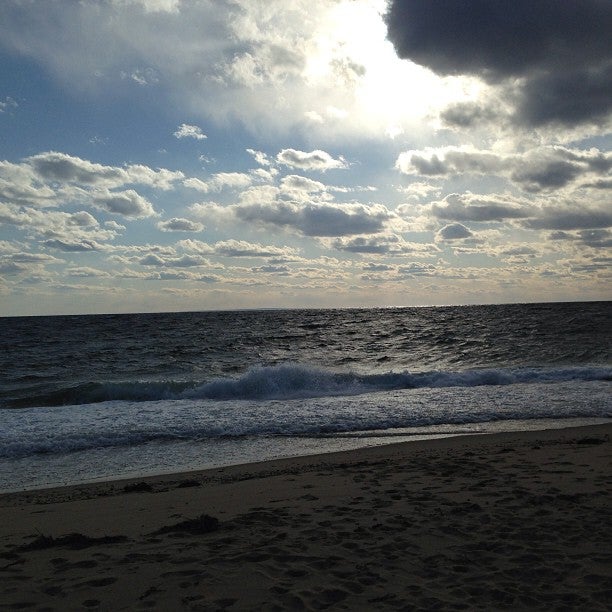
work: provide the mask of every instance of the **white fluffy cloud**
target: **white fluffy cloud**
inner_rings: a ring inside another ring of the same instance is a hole
[[[200,232],[204,229],[204,225],[198,222],[192,221],[188,219],[175,217],[158,223],[157,226],[161,231],[168,232]]]
[[[96,244],[100,241],[104,242],[114,239],[117,235],[117,230],[110,228],[102,228],[94,217],[85,211],[70,213],[51,210],[39,210],[0,203],[0,224],[11,226],[22,230],[31,236],[53,240],[58,240],[68,244]]]
[[[347,168],[348,164],[344,158],[340,157],[336,159],[326,152],[321,150],[315,150],[310,152],[306,152],[293,149],[283,149],[278,154],[276,158],[278,163],[295,168],[299,168],[303,170],[312,170],[325,171],[330,169]]]
[[[439,249],[434,244],[429,244],[410,242],[406,241],[403,237],[396,234],[382,234],[371,236],[360,236],[336,239],[332,244],[338,250],[353,253],[376,255],[389,255],[393,256],[402,255],[423,255],[428,256],[436,253]]]
[[[193,125],[182,123],[173,134],[177,139],[192,138],[196,140],[203,140],[207,138],[200,127],[196,125]]]
[[[184,180],[184,173],[163,168],[154,169],[147,166],[136,164],[121,166],[104,165],[56,151],[51,151],[30,156],[18,164],[0,160],[0,200],[6,203],[4,210],[4,222],[19,226],[32,225],[31,220],[39,226],[41,217],[34,209],[53,207],[57,208],[69,205],[88,206],[131,219],[140,219],[156,215],[153,205],[147,198],[134,189],[121,189],[128,185],[143,186],[147,189],[169,191],[177,183]],[[84,210],[71,217],[70,226],[92,226],[98,224],[93,216]],[[19,212],[17,206],[24,207]],[[73,244],[69,239],[65,244]]]
[[[204,181],[197,178],[189,178],[184,180],[184,185],[188,187],[204,193],[213,192],[218,192],[224,189],[242,189],[247,187],[252,184],[253,178],[250,174],[235,172],[223,172],[214,174],[210,179]]]

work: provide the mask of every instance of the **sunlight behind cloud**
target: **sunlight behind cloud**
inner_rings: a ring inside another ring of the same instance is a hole
[[[357,2],[345,0],[331,7],[313,37],[315,52],[309,57],[304,73],[305,82],[312,88],[324,87],[331,81],[336,83],[333,94],[345,103],[342,108],[330,105],[328,99],[321,100],[321,107],[308,111],[309,118],[317,124],[355,124],[380,136],[396,137],[408,128],[414,128],[424,121],[434,119],[439,111],[453,101],[464,98],[469,99],[477,96],[482,88],[473,78],[441,78],[426,68],[398,58],[392,45],[386,38],[386,28],[382,16],[386,4],[384,0]]]

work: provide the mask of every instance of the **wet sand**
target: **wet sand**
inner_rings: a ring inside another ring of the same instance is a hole
[[[0,495],[0,609],[64,610],[463,610],[537,609],[546,610],[609,610],[612,599],[612,532],[610,522],[612,471],[612,424],[570,429],[460,437],[400,444],[205,471]]]

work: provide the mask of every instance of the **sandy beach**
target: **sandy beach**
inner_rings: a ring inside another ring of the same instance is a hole
[[[391,445],[334,454],[290,459],[205,471],[0,495],[0,609],[49,610],[321,610],[465,610],[482,609],[609,610],[612,599],[612,534],[610,527],[612,424],[570,429],[460,437]]]

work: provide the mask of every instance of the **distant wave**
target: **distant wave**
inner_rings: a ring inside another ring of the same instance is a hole
[[[90,382],[10,399],[4,403],[4,407],[15,408],[89,404],[108,401],[121,401],[140,402],[162,400],[270,400],[346,396],[402,389],[490,386],[516,384],[553,383],[572,381],[612,381],[612,367],[527,368],[507,369],[479,369],[460,371],[407,372],[375,374],[361,374],[350,372],[338,372],[296,364],[282,364],[277,366],[256,367],[235,378],[217,378],[200,384],[186,381],[152,381]]]

